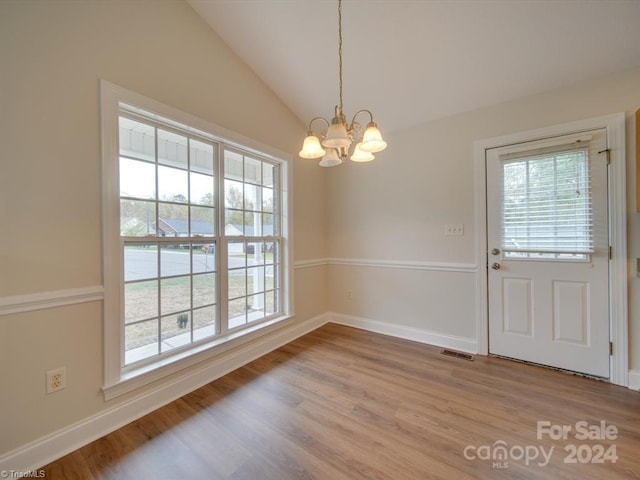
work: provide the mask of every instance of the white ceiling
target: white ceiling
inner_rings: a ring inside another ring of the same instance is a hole
[[[544,91],[620,70],[640,66],[640,0],[369,0],[343,0],[344,110],[348,117],[361,108],[371,109],[382,131],[402,129],[437,118]],[[337,0],[187,0],[190,4],[305,124],[318,114],[330,119],[338,101]]]

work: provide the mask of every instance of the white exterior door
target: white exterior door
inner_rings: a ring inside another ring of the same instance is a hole
[[[610,372],[609,347],[610,339],[608,269],[609,260],[607,170],[606,129],[487,150],[487,221],[489,320],[489,351],[493,354],[607,378]]]

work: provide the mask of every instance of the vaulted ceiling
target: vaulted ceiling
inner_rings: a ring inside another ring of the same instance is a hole
[[[370,109],[381,128],[386,131],[402,129],[434,119],[536,93],[640,65],[640,0],[370,0],[343,0],[344,105],[347,116],[362,108]],[[330,118],[338,101],[338,71],[337,0],[187,0],[192,6],[242,59],[253,69],[305,124],[314,116],[321,115]]]

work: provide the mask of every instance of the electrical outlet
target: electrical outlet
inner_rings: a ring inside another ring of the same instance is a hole
[[[348,290],[347,293],[347,298],[350,300],[354,299],[353,298],[353,292],[352,290]]]
[[[445,235],[448,236],[463,236],[464,234],[464,225],[462,224],[449,224],[445,225]]]
[[[62,367],[57,369],[46,372],[46,393],[49,394],[66,388],[66,367]]]

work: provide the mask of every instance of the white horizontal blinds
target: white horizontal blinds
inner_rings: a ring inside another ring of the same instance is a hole
[[[502,250],[506,252],[548,253],[567,254],[588,254],[594,252],[592,203],[591,198],[591,184],[587,146],[578,147],[573,144],[532,151],[502,155],[503,175]]]

